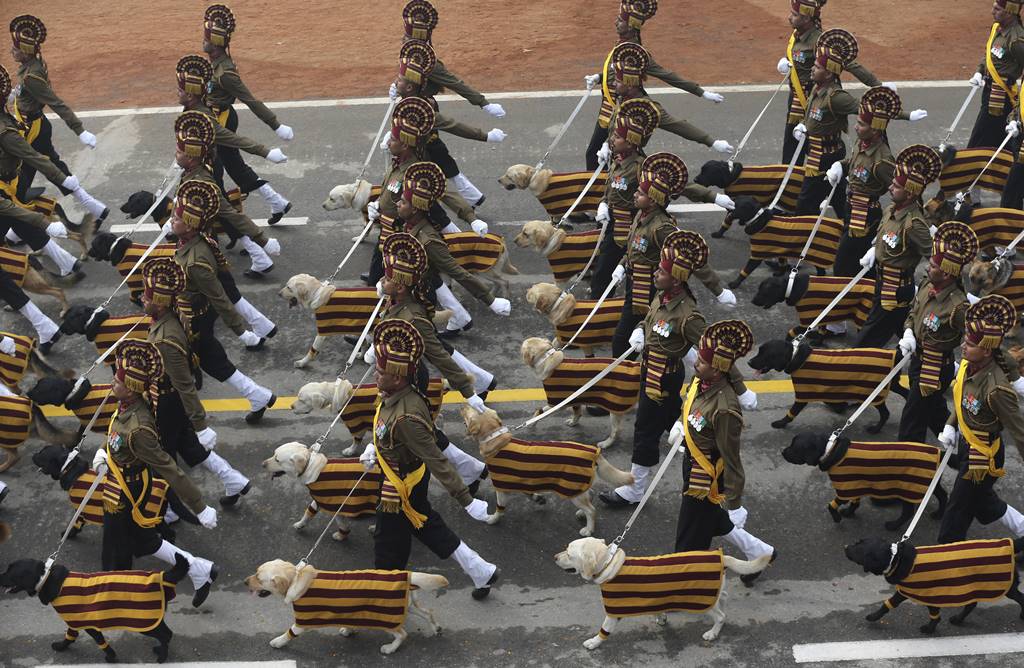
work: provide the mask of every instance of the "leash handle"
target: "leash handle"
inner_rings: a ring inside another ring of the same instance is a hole
[[[783,85],[785,85],[791,76],[787,73],[776,88],[741,140],[734,152],[728,161],[731,169],[732,162],[736,160],[758,124],[781,89]]]
[[[593,84],[588,84],[585,91],[581,97],[575,108],[558,132],[539,162],[535,165],[534,170],[539,171],[544,165],[551,152],[557,145],[563,137],[579,113],[589,97],[593,89]]]

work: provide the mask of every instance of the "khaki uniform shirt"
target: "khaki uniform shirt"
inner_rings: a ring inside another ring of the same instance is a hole
[[[665,239],[677,228],[675,219],[663,209],[657,206],[645,217],[642,211],[637,212],[627,240],[626,260],[628,268],[637,263],[655,267],[660,261],[660,255]],[[721,294],[723,290],[719,278],[708,264],[692,274],[715,296]]]
[[[427,284],[436,283],[436,274],[443,274],[447,275],[459,283],[477,299],[488,306],[495,300],[492,292],[476,275],[471,273],[460,265],[453,257],[443,235],[427,220],[423,220],[412,227],[406,226],[406,231],[414,236],[425,249],[428,261],[428,268],[424,278]]]
[[[147,337],[148,342],[155,344],[161,356],[165,373],[164,383],[169,383],[174,392],[178,394],[187,415],[194,429],[198,432],[207,427],[207,415],[196,390],[191,360],[191,350],[185,330],[174,312],[169,309],[164,315],[154,320],[149,329]]]
[[[206,165],[201,164],[192,169],[182,173],[181,183],[190,180],[197,180],[212,183],[216,186],[220,200],[220,204],[217,216],[233,228],[242,236],[248,236],[261,247],[267,243],[266,233],[251,220],[247,215],[240,211],[228,200],[226,195]]]
[[[437,112],[435,116],[434,132],[445,132],[463,138],[483,142],[487,142],[487,132],[479,128],[474,127],[464,123],[458,122]]]
[[[915,269],[923,257],[930,257],[932,246],[932,240],[928,224],[919,202],[913,202],[898,211],[894,204],[890,204],[884,211],[875,242],[876,256],[876,263],[898,268],[906,271]]]
[[[225,109],[231,105],[237,100],[243,103],[262,121],[275,130],[280,126],[275,114],[261,101],[252,94],[242,80],[233,61],[227,53],[212,61],[213,71],[212,86],[207,98],[210,105],[219,110]]]
[[[877,141],[867,148],[862,148],[859,140],[855,140],[852,154],[840,162],[847,177],[850,191],[866,195],[876,200],[885,194],[890,186],[895,173],[895,161],[891,149],[880,136]]]
[[[1017,395],[1010,385],[1010,381],[999,365],[993,362],[981,370],[965,377],[963,386],[961,411],[967,426],[975,432],[1000,434],[1004,429],[1008,430],[1018,450],[1024,454],[1024,417],[1021,413]],[[955,406],[946,424],[958,427],[959,423]]]
[[[17,107],[23,118],[27,121],[40,117],[48,105],[77,136],[84,131],[84,126],[74,113],[53,90],[48,79],[48,70],[42,58],[37,56],[20,66],[17,73],[19,83],[15,91]]]
[[[1024,28],[1019,21],[1015,21],[1008,29],[998,29],[991,48],[993,66],[1007,85],[1014,84],[1024,70]],[[984,55],[980,61],[977,71],[988,77],[987,59]]]
[[[816,43],[822,32],[821,27],[813,26],[801,35],[794,34],[793,57],[791,64],[795,69],[804,91],[810,91],[813,85],[811,78],[811,70],[814,63]],[[866,68],[855,61],[844,69],[869,88],[881,85],[880,81]],[[790,79],[790,88],[792,91],[792,79]]]
[[[650,77],[658,79],[675,88],[680,89],[697,96],[702,96],[704,92],[703,88],[695,82],[688,80],[658,64],[651,55],[646,73]],[[607,70],[600,73],[602,78],[599,83],[605,81],[614,82],[615,75],[612,62],[608,59],[608,66]]]
[[[446,89],[450,90],[462,97],[475,106],[482,107],[488,103],[484,95],[478,92],[454,74],[448,70],[442,61],[438,59],[432,72],[428,78],[423,91],[423,97],[433,97]]]
[[[239,135],[223,126],[217,120],[217,116],[209,107],[202,103],[199,103],[190,109],[186,107],[185,111],[192,110],[201,112],[215,121],[215,145],[233,148],[261,157],[266,158],[270,151],[268,147],[246,137]]]
[[[838,82],[833,82],[823,86],[815,85],[807,98],[808,106],[803,120],[808,135],[825,136],[832,136],[848,130],[848,116],[858,114],[859,102],[843,89]]]
[[[411,323],[421,335],[425,346],[423,357],[441,372],[443,377],[467,399],[475,394],[473,378],[458,366],[437,337],[437,333],[425,307],[414,299],[398,304],[391,303],[390,298],[382,318],[387,319],[395,318]]]
[[[677,119],[668,113],[662,105],[645,94],[635,99],[647,99],[652,101],[660,113],[660,119],[658,127],[681,137],[710,147],[714,143],[714,138],[706,132],[685,120]],[[615,121],[619,106],[626,100],[620,99],[613,110],[609,123],[609,130],[613,132]]]
[[[613,159],[608,171],[604,200],[609,207],[635,211],[633,196],[639,184],[639,173],[640,167],[645,157],[640,151],[635,151],[632,154],[621,159]]]
[[[960,345],[964,330],[964,319],[968,304],[965,292],[956,280],[932,296],[932,284],[926,277],[919,287],[903,328],[912,330],[919,347],[925,343],[937,350],[950,353]]]
[[[186,277],[186,286],[183,295],[195,309],[197,303],[205,301],[216,310],[224,322],[235,334],[240,335],[246,331],[245,322],[227,296],[217,276],[218,270],[216,259],[211,248],[201,236],[197,235],[176,249],[174,259],[183,270]]]
[[[384,398],[374,428],[376,449],[396,473],[403,478],[425,464],[431,475],[439,481],[453,498],[463,507],[469,505],[473,498],[458,473],[437,447],[430,411],[426,401],[409,386]]]
[[[702,451],[718,454],[709,459],[714,466],[720,457],[724,462],[724,467],[719,485],[725,497],[725,504],[728,509],[737,509],[742,506],[742,495],[745,484],[745,476],[740,455],[741,438],[743,426],[743,414],[735,391],[726,378],[722,378],[704,390],[698,390],[688,415],[683,417],[689,422],[689,433],[694,442]],[[696,466],[691,460],[691,467]]]
[[[42,174],[52,183],[59,186],[68,176],[47,157],[33,149],[21,134],[19,125],[14,118],[5,113],[0,108],[0,180],[9,181],[16,177],[23,162],[28,164]]]
[[[412,164],[423,161],[420,157],[412,156],[407,160],[397,165],[392,161],[383,179],[381,193],[378,199],[378,210],[382,215],[398,220],[397,204],[402,195],[405,173]],[[476,220],[475,211],[467,201],[455,192],[447,191],[440,201],[454,212],[462,220],[466,222],[472,222]]]

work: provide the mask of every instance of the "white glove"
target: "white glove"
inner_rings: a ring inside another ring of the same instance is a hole
[[[717,104],[724,101],[724,97],[720,94],[710,91],[705,91],[702,95],[703,99],[711,101]]]
[[[169,220],[162,225],[161,230],[164,235],[167,236],[172,234],[172,226]]]
[[[498,118],[502,118],[506,116],[506,113],[501,104],[494,103],[490,103],[483,106],[482,109],[494,117]]]
[[[247,330],[237,337],[245,346],[257,346],[260,342],[260,337],[250,330]]]
[[[207,505],[201,512],[196,515],[199,522],[204,528],[213,529],[217,527],[217,513],[215,509]]]
[[[374,221],[380,218],[379,205],[378,200],[370,201],[366,206],[367,210],[367,214],[370,221]]]
[[[921,109],[914,109],[909,114],[909,121],[914,122],[927,118],[928,114],[927,110]]]
[[[597,153],[598,162],[608,164],[610,160],[611,155],[611,151],[608,143],[606,141],[602,146]]]
[[[500,143],[508,136],[505,132],[500,129],[495,128],[491,130],[487,133],[487,137],[486,141],[490,143]]]
[[[742,507],[732,510],[728,510],[729,519],[733,523],[734,527],[742,530],[748,517],[748,513],[746,509]]]
[[[367,364],[371,366],[375,365],[376,359],[374,345],[370,345],[366,351],[363,356],[363,361]]]
[[[80,188],[80,184],[78,179],[74,175],[70,175],[62,182],[61,186],[66,189],[74,191]]]
[[[729,307],[735,307],[737,303],[735,295],[730,289],[724,288],[720,294],[716,298],[719,304]]]
[[[383,278],[377,282],[376,286],[376,294],[378,299],[384,296],[383,289],[383,283],[382,285]]]
[[[631,334],[628,340],[628,342],[635,350],[640,351],[643,349],[645,341],[644,331],[642,327],[636,327]]]
[[[836,186],[842,178],[843,174],[843,166],[840,161],[835,161],[829,168],[826,173],[826,178],[830,186]]]
[[[876,250],[873,246],[863,255],[859,262],[860,266],[867,268],[872,267],[875,263]]]
[[[934,238],[939,228],[935,225],[933,224],[929,226],[929,232],[931,237]]]
[[[387,151],[388,147],[391,137],[391,133],[385,133],[385,134],[378,147],[383,151]]]
[[[461,233],[462,230],[453,222],[449,221],[441,231],[442,234],[450,234]]]
[[[898,92],[897,87],[894,82],[884,82],[883,81],[882,86],[891,90],[894,92]]]
[[[46,231],[48,236],[58,238],[67,238],[68,234],[68,230],[62,222],[57,221],[47,225]]]
[[[480,413],[484,413],[486,408],[484,401],[476,394],[474,394],[466,399],[466,403],[475,410]]]
[[[725,140],[719,139],[714,141],[711,147],[714,151],[721,153],[731,153],[735,148]]]
[[[487,502],[480,499],[473,499],[465,508],[466,512],[474,519],[478,521],[486,521],[488,518],[488,506]]]
[[[0,340],[0,352],[1,352],[7,355],[14,355],[16,351],[16,346],[15,342],[11,337],[3,336]]]
[[[951,425],[946,425],[944,426],[942,431],[938,438],[940,444],[947,448],[947,449],[952,448],[956,445],[956,429]]]
[[[96,451],[92,460],[91,466],[94,471],[99,471],[100,467],[108,467],[107,454],[105,448],[101,446]]]
[[[969,84],[976,87],[980,87],[984,85],[984,77],[980,72],[976,72],[969,80]]]
[[[1005,133],[1013,137],[1017,137],[1020,132],[1020,124],[1015,120],[1010,120],[1005,127]]]
[[[667,443],[672,444],[678,443],[681,448],[685,448],[684,435],[684,431],[685,427],[682,421],[676,420],[670,430]]]
[[[289,141],[294,138],[294,134],[292,128],[281,123],[275,131],[275,132],[279,138],[285,141]]]
[[[396,84],[393,81],[390,85],[388,94],[390,101],[397,101],[398,97],[399,97]]]
[[[692,368],[695,364],[698,356],[697,352],[695,348],[691,347],[684,356],[684,362]]]
[[[603,201],[599,203],[596,215],[597,222],[606,222],[610,221],[610,211],[608,206],[606,202]]]
[[[758,404],[757,393],[749,389],[737,397],[741,407],[745,410],[752,410],[756,409]]]
[[[372,441],[367,444],[359,458],[360,462],[366,471],[372,470],[376,464],[376,454],[375,447]]]
[[[613,271],[612,276],[612,280],[616,283],[621,282],[625,276],[626,270],[625,266],[619,263]]]
[[[587,89],[591,89],[602,81],[602,74],[597,73],[597,74],[586,75],[584,78]]]
[[[495,298],[493,302],[489,306],[490,310],[500,316],[507,316],[510,314],[511,304],[509,300],[504,298]]]
[[[973,305],[980,301],[981,298],[971,293],[966,293],[966,297],[970,305]]]
[[[1020,397],[1024,398],[1024,377],[1021,377],[1011,383],[1011,385],[1014,390],[1018,395]]]
[[[798,141],[802,140],[806,136],[807,128],[803,123],[798,123],[794,128],[792,134],[794,138]]]
[[[95,135],[88,131],[84,131],[77,136],[82,144],[94,149],[96,146],[96,139]]]
[[[217,441],[217,434],[211,427],[207,427],[195,433],[197,438],[202,446],[207,450],[212,450],[215,448]]]
[[[288,158],[279,148],[273,148],[267,153],[266,159],[273,163],[278,164],[282,163],[287,162]]]
[[[902,337],[898,342],[898,346],[901,352],[902,356],[908,356],[913,354],[916,350],[916,338],[912,329],[907,328],[904,332]]]
[[[720,207],[732,211],[735,207],[735,203],[732,198],[727,195],[723,193],[715,194],[715,204]]]
[[[475,232],[481,237],[485,237],[488,233],[488,224],[482,220],[478,219],[471,222],[470,226],[474,232]]]
[[[787,57],[781,57],[777,64],[777,71],[782,75],[788,75],[792,67]]]

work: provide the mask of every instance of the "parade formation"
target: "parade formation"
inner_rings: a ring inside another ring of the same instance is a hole
[[[568,498],[580,523],[544,549],[548,564],[598,586],[605,617],[578,644],[597,651],[625,617],[707,612],[713,623],[703,642],[727,632],[728,572],[755,596],[785,559],[807,559],[778,547],[783,536],[749,488],[765,471],[749,464],[756,381],[738,366],[783,377],[793,404],[770,424],[776,461],[817,467],[828,478],[830,502],[822,508],[794,499],[789,512],[848,526],[863,500],[900,509],[867,539],[830,541],[848,558],[830,569],[879,575],[896,590],[860,624],[875,624],[908,598],[928,608],[921,634],[936,634],[944,607],[959,608],[949,623],[961,625],[979,603],[1009,598],[1024,609],[1015,560],[1024,548],[1024,514],[999,495],[1013,488],[1007,440],[1024,456],[1024,351],[1014,345],[1024,304],[1024,267],[1013,260],[1024,233],[1023,2],[995,0],[984,54],[948,134],[925,143],[890,145],[890,129],[929,118],[861,64],[855,32],[823,25],[827,0],[788,0],[792,32],[777,68],[782,81],[744,136],[747,119],[737,119],[727,140],[673,115],[647,91],[655,79],[727,110],[726,98],[660,65],[640,37],[659,10],[657,0],[621,0],[607,57],[586,77],[583,97],[537,164],[511,164],[503,176],[469,173],[452,137],[500,148],[508,133],[455,120],[438,97],[447,90],[499,121],[507,112],[445,66],[431,38],[443,15],[429,0],[410,0],[391,22],[402,27],[386,113],[354,182],[324,187],[323,210],[347,210],[361,219],[356,238],[333,231],[328,264],[285,277],[274,259],[303,254],[297,237],[279,241],[286,214],[322,204],[284,197],[248,162],[288,163],[283,149],[250,139],[236,109],[243,104],[283,142],[302,141],[244,82],[230,46],[242,20],[225,4],[213,4],[195,21],[202,43],[167,68],[182,107],[163,131],[175,146],[173,164],[155,191],[124,192],[129,231],[114,234],[110,211],[62,161],[48,111],[92,150],[104,147],[56,91],[43,54],[61,39],[33,14],[9,21],[15,70],[0,69],[0,253],[0,503],[20,489],[7,475],[34,467],[57,482],[70,504],[39,509],[41,554],[3,552],[0,603],[22,592],[53,609],[67,630],[51,649],[66,652],[84,630],[110,663],[120,657],[104,633],[130,630],[150,637],[157,662],[173,659],[176,587],[187,580],[195,609],[217,599],[229,546],[195,555],[185,549],[199,531],[262,519],[240,515],[261,485],[284,477],[305,508],[293,529],[312,523],[305,558],[276,552],[273,542],[247,554],[245,589],[290,611],[291,625],[263,641],[287,655],[296,636],[317,629],[386,631],[385,655],[440,629],[446,605],[491,606],[515,555],[458,528],[452,502],[491,531],[528,535],[531,517],[501,518],[518,499]],[[521,423],[502,415],[496,366],[514,356],[542,387],[544,406]],[[545,163],[593,92],[602,102],[578,171],[555,172]],[[789,90],[777,163],[753,166],[737,159],[782,88]],[[245,403],[246,443],[219,437],[202,397],[213,379]],[[506,242],[485,191],[496,183],[546,210]],[[270,284],[317,333],[308,350],[261,309],[255,287]],[[272,345],[303,355],[288,369],[309,378],[297,387],[275,387],[253,362]],[[551,330],[526,334],[515,352],[491,343],[515,308],[533,308]],[[285,443],[258,435],[272,409],[293,393],[292,413],[314,416]],[[735,291],[749,277],[758,283],[752,303],[789,321],[758,341]],[[722,225],[705,239],[675,207],[682,199],[726,212]],[[79,333],[93,345],[74,371],[56,367],[52,355]],[[514,260],[542,256],[551,275],[523,291]],[[608,417],[608,437],[582,443],[575,428],[583,415]],[[630,540],[634,524],[676,515],[658,542]],[[750,238],[746,264],[724,265],[715,249],[739,236]],[[834,429],[813,429],[798,417],[813,402],[837,414]],[[965,147],[949,139],[979,91],[981,107]],[[61,549],[81,532],[93,535],[93,558],[69,560]],[[648,501],[682,467],[672,514]],[[38,530],[10,519],[0,504],[0,540]],[[368,524],[373,550],[337,545]],[[469,601],[426,598],[452,584],[470,589]],[[847,431],[859,420],[869,436],[895,428],[894,440],[858,440]],[[628,472],[604,457],[616,443],[631,456]],[[673,150],[646,149],[660,129],[672,134]],[[205,469],[217,482],[216,501],[194,480]],[[239,456],[258,446],[263,467],[247,470]],[[429,571],[449,558],[462,583]],[[152,242],[131,238],[147,222],[159,230]],[[75,221],[60,203],[67,194],[85,214]],[[868,88],[858,97],[842,87],[852,76]],[[314,362],[338,376],[321,382],[311,376]],[[99,654],[77,647],[72,660],[90,662]],[[928,507],[938,534],[918,526]],[[982,206],[982,190],[1000,197],[999,206]],[[714,321],[701,301],[731,315]],[[250,263],[238,276],[229,253]],[[979,538],[979,524],[1001,537]],[[352,445],[336,448],[345,429]],[[250,214],[266,208],[265,225]]]

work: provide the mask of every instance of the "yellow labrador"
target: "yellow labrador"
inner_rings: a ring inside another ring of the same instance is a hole
[[[551,222],[542,220],[527,221],[520,232],[512,241],[520,248],[531,247],[547,257],[558,250],[567,233],[563,230],[555,227]]]
[[[330,211],[341,209],[350,209],[365,213],[366,207],[371,198],[372,186],[368,181],[361,179],[354,183],[338,185],[332,188],[327,198],[322,204],[323,209]]]
[[[651,557],[631,558],[621,549],[612,552],[602,539],[582,538],[570,542],[565,551],[555,554],[555,564],[568,572],[579,574],[582,579],[601,586],[606,615],[598,633],[584,642],[584,647],[590,650],[596,649],[608,638],[622,617],[655,614],[659,625],[666,624],[665,612],[708,612],[714,625],[701,636],[706,642],[718,638],[726,617],[721,602],[724,591],[724,571],[728,570],[742,575],[760,572],[769,565],[769,554],[748,562],[725,555],[720,551],[687,552]],[[648,577],[652,584],[641,584]],[[626,611],[617,606],[629,606]]]
[[[419,606],[415,590],[438,591],[448,586],[447,579],[439,575],[408,571],[386,571],[387,581],[382,583],[381,571],[321,571],[308,564],[297,570],[296,565],[282,560],[272,560],[262,564],[244,580],[251,593],[262,598],[275,594],[282,597],[293,608],[294,620],[288,630],[270,641],[271,648],[283,648],[294,638],[310,628],[336,627],[345,638],[352,634],[352,628],[383,628],[393,639],[379,648],[382,654],[393,654],[408,636],[403,624],[408,613],[414,615],[425,622],[434,636],[441,633],[430,609]],[[311,618],[310,607],[315,608],[315,617]],[[371,619],[380,623],[372,625],[366,623]],[[377,577],[364,577],[373,574]]]
[[[523,164],[517,164],[509,167],[503,176],[499,177],[498,182],[507,190],[528,190],[536,197],[540,197],[548,188],[552,175],[552,171],[548,169],[537,170],[531,166]]]

